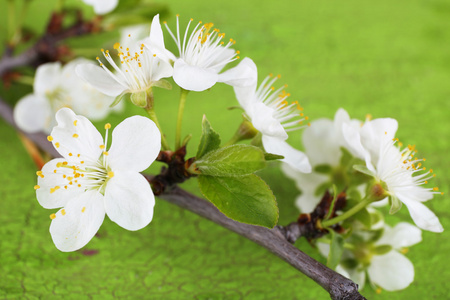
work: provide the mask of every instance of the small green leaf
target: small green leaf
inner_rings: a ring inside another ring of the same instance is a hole
[[[379,246],[378,246],[373,249],[373,253],[378,255],[382,255],[387,253],[391,251],[393,249],[392,246],[388,245],[381,245]]]
[[[215,150],[219,148],[221,141],[219,134],[215,131],[212,128],[210,124],[205,115],[203,116],[202,125],[202,133],[197,153],[196,158],[199,159],[204,155],[209,152],[213,150]]]
[[[392,214],[394,214],[400,210],[402,206],[402,202],[396,197],[393,195],[392,194],[389,198],[389,202],[391,206],[389,213]]]
[[[325,192],[331,185],[332,184],[328,181],[326,182],[325,182],[318,186],[315,191],[314,195],[317,196],[323,196]]]
[[[279,160],[283,159],[284,157],[285,156],[270,153],[264,152],[264,157],[266,161]]]
[[[354,158],[352,154],[345,148],[344,147],[340,147],[340,149],[342,153],[341,159],[340,160],[340,164],[341,166],[345,166],[349,164],[352,159]]]
[[[248,145],[233,145],[221,148],[220,148],[207,154],[195,162],[202,175],[221,176],[239,176],[251,174],[265,167],[266,163],[264,157],[264,153],[260,148]]]
[[[217,177],[200,175],[198,178],[200,189],[204,196],[216,206],[223,214],[232,219],[239,222],[273,228],[277,223],[279,214],[275,197],[266,183],[258,176],[251,174],[251,175],[236,177]]]
[[[359,172],[360,172],[369,176],[374,177],[375,177],[375,174],[365,166],[363,165],[353,165],[353,168]]]
[[[335,269],[339,263],[341,259],[343,253],[344,247],[344,240],[343,238],[340,234],[336,233],[332,230],[330,230],[331,239],[330,250],[327,261],[327,266],[332,269]]]
[[[333,171],[330,165],[326,164],[322,164],[314,167],[314,172],[322,174],[329,174]]]

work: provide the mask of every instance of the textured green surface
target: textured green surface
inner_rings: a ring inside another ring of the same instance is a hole
[[[346,108],[352,116],[362,118],[369,112],[375,117],[395,117],[401,125],[397,136],[405,143],[417,144],[421,154],[427,158],[426,166],[434,168],[438,176],[435,182],[444,192],[449,193],[450,175],[448,157],[450,134],[448,115],[450,108],[450,4],[445,0],[415,0],[363,2],[355,0],[341,1],[268,1],[197,1],[171,0],[171,9],[183,18],[214,22],[227,36],[237,40],[236,48],[256,62],[261,78],[270,72],[283,74],[280,84],[287,83],[293,100],[299,100],[312,120],[323,116],[331,117],[340,106]],[[93,299],[128,298],[182,299],[327,299],[327,294],[318,286],[282,261],[256,245],[205,220],[162,201],[157,201],[153,222],[146,228],[137,232],[128,232],[106,219],[99,233],[86,247],[90,252],[61,253],[53,245],[48,231],[50,211],[39,206],[34,196],[35,168],[13,131],[0,120],[0,204],[0,298]],[[416,280],[408,289],[396,293],[382,292],[379,296],[367,287],[362,294],[371,299],[448,299],[450,272],[447,263],[450,250],[449,217],[450,203],[446,194],[436,198],[427,205],[439,215],[445,229],[443,234],[423,233],[424,242],[412,248],[407,255],[415,264]],[[224,111],[227,106],[236,105],[232,89],[219,85],[209,92],[188,94],[183,134],[194,133],[188,153],[195,154],[201,131],[201,118],[204,113],[225,141],[230,138],[241,119],[238,111]],[[281,225],[296,218],[293,203],[296,192],[291,182],[282,179],[275,166],[262,174],[278,195]],[[156,109],[173,145],[178,90],[167,92],[160,90],[156,92]],[[43,1],[39,2],[27,24],[37,26],[46,18],[37,8]],[[394,223],[409,215],[403,210],[389,220]],[[297,245],[309,253],[314,253],[309,245],[303,241]],[[107,121],[116,126],[124,116],[114,116]],[[292,144],[299,146],[299,140],[297,135],[291,139]],[[139,112],[136,108],[128,108],[127,114]],[[1,32],[4,32],[5,19],[1,17]],[[168,24],[174,29],[174,18]],[[12,92],[1,95],[10,98]]]

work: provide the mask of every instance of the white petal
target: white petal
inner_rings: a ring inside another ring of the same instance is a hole
[[[315,196],[315,194],[313,193],[306,193],[302,191],[302,194],[296,198],[295,202],[295,206],[298,208],[301,213],[309,213],[313,212],[316,207],[320,202],[321,198],[320,196]]]
[[[318,241],[316,245],[321,255],[325,257],[328,257],[330,250],[330,244],[319,242]]]
[[[90,64],[81,64],[76,67],[76,74],[86,81],[88,83],[101,92],[109,96],[118,96],[128,88],[122,85],[112,77],[102,68],[98,66]]]
[[[311,173],[311,166],[308,159],[304,153],[292,147],[286,142],[280,139],[268,136],[262,135],[262,141],[263,145],[266,152],[285,156],[281,161],[288,163],[292,167],[297,170],[304,173]]]
[[[103,144],[102,136],[88,119],[80,115],[76,115],[73,111],[67,108],[62,108],[56,114],[56,118],[58,125],[53,129],[51,134],[53,138],[52,142],[58,152],[66,159],[70,161],[76,161],[78,162],[87,160],[96,162],[103,150],[99,147]],[[54,145],[59,142],[59,148]]]
[[[275,118],[273,116],[275,112],[274,109],[267,106],[261,102],[251,102],[251,108],[247,111],[251,119],[253,126],[264,135],[278,138],[282,140],[285,140],[289,137],[284,128],[279,121]]]
[[[39,189],[36,190],[37,199],[40,205],[47,209],[59,208],[64,206],[72,199],[78,196],[84,192],[85,190],[74,186],[70,186],[67,179],[63,178],[63,174],[67,176],[73,176],[73,170],[68,168],[59,168],[55,165],[60,162],[64,162],[65,160],[61,158],[57,158],[46,163],[41,170],[43,177],[38,176],[38,183]],[[57,186],[59,187],[56,191],[50,192]],[[67,189],[63,188],[68,185]],[[57,173],[53,172],[57,169]]]
[[[22,130],[28,133],[32,133],[42,131],[49,133],[51,129],[54,124],[54,117],[50,105],[49,101],[44,97],[37,95],[32,94],[26,96],[19,100],[14,109],[14,119],[18,127]]]
[[[364,287],[366,278],[366,274],[364,270],[359,270],[359,268],[352,269],[348,269],[344,268],[340,265],[338,265],[336,269],[337,272],[346,277],[350,279],[358,285],[358,290],[362,290]]]
[[[218,74],[213,70],[190,65],[185,62],[181,59],[178,59],[174,65],[173,79],[180,87],[186,90],[197,91],[203,91],[210,88],[217,82],[218,78]]]
[[[105,193],[105,204],[106,212],[109,218],[120,226],[128,230],[138,230],[146,226],[151,222],[153,215],[153,209],[155,202],[153,193],[149,184],[143,176],[136,172],[115,172],[115,176],[108,181]]]
[[[153,46],[157,47],[160,49],[165,49],[165,47],[163,33],[160,23],[159,14],[158,14],[154,16],[152,21],[151,24],[149,38],[149,43]]]
[[[430,209],[420,202],[412,200],[405,196],[401,194],[395,195],[406,205],[408,209],[413,220],[418,227],[422,229],[434,232],[442,232],[443,228],[437,217]]]
[[[152,69],[151,80],[153,81],[157,81],[163,78],[171,77],[173,74],[173,68],[169,62],[163,60],[158,57],[155,57],[152,61]]]
[[[103,15],[108,13],[114,10],[118,4],[118,0],[82,0],[86,3],[93,6],[95,13],[99,15]]]
[[[123,120],[114,130],[112,134],[112,144],[109,151],[108,164],[113,171],[122,170],[140,172],[149,167],[151,163],[155,160],[159,153],[161,148],[161,136],[159,130],[153,121],[148,118],[138,116],[134,116]]]
[[[46,93],[54,91],[60,83],[61,67],[61,63],[57,62],[52,63],[47,63],[42,65],[37,68],[34,83],[34,93],[40,95],[44,96]]]
[[[56,247],[61,251],[66,252],[78,250],[87,244],[97,232],[103,222],[105,214],[103,196],[97,191],[89,191],[76,198],[71,201],[61,210],[56,213],[56,217],[52,222],[50,228],[51,235]],[[65,214],[63,216],[63,209]]]
[[[392,140],[394,137],[398,127],[398,123],[395,119],[387,118],[382,118],[376,119],[366,122],[362,128],[360,133],[361,137],[361,142],[364,148],[368,150],[372,157],[372,162],[376,164],[379,158],[380,148],[383,143],[382,142],[383,139]]]
[[[414,278],[414,269],[413,265],[406,257],[394,250],[382,255],[374,255],[372,258],[371,264],[368,268],[368,274],[371,281],[387,291],[394,291],[404,289],[412,283]]]
[[[340,144],[336,137],[333,122],[328,119],[319,119],[314,121],[303,131],[302,140],[305,148],[305,152],[309,159],[312,165],[327,164],[332,166],[336,166],[339,164],[339,160],[341,156]]]
[[[219,75],[218,82],[222,82],[235,87],[252,87],[255,92],[257,85],[257,68],[255,64],[251,59],[246,57],[236,66],[220,74]]]
[[[400,249],[404,247],[408,247],[416,244],[422,241],[422,233],[420,229],[406,222],[402,222],[397,224],[394,228],[392,228],[386,225],[382,236],[376,243],[377,245],[381,245],[385,244],[390,245],[395,249]]]
[[[363,146],[361,142],[361,136],[359,132],[354,128],[348,124],[344,123],[342,126],[342,130],[344,137],[345,141],[347,142],[350,147],[350,151],[357,157],[365,160],[367,168],[375,173],[375,169],[373,166],[370,154]]]

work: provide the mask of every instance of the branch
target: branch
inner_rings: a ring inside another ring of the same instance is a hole
[[[300,230],[291,224],[287,227],[278,226],[272,229],[241,223],[235,221],[228,218],[224,215],[213,205],[209,202],[193,195],[177,186],[173,185],[165,188],[163,192],[159,195],[159,198],[179,206],[214,222],[264,247],[284,260],[323,287],[330,295],[331,299],[355,299],[360,300],[365,299],[358,291],[357,285],[353,282],[315,260],[291,244],[287,236],[290,231]],[[47,140],[46,135],[42,133],[29,134],[23,133],[34,142],[42,149],[55,157],[60,156]],[[0,116],[17,130],[20,131],[17,127],[14,122],[11,108],[0,97]],[[157,176],[144,175],[151,184]],[[300,237],[299,233],[296,238]]]

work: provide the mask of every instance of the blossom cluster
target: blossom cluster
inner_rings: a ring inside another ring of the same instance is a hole
[[[403,146],[395,136],[398,128],[397,120],[389,118],[355,120],[343,108],[337,111],[333,120],[319,119],[310,123],[298,101],[289,102],[290,94],[285,91],[286,85],[277,85],[280,76],[269,75],[258,84],[258,68],[251,58],[240,58],[240,52],[234,49],[235,42],[210,23],[188,21],[184,33],[180,28],[179,15],[173,32],[165,22],[166,36],[157,15],[153,18],[147,37],[127,33],[109,50],[101,49],[101,57],[96,57],[97,63],[79,58],[63,66],[58,62],[45,64],[37,69],[34,84],[34,93],[19,100],[14,112],[15,122],[25,132],[43,131],[61,156],[48,162],[37,173],[38,181],[35,187],[38,201],[46,209],[60,209],[51,215],[50,233],[57,248],[62,251],[75,251],[85,246],[98,231],[106,215],[114,222],[128,230],[140,230],[152,221],[155,196],[145,177],[140,174],[156,160],[160,151],[170,149],[155,114],[153,88],[171,89],[170,77],[181,90],[180,107],[177,123],[177,136],[180,130],[185,98],[188,91],[200,92],[210,89],[217,83],[225,83],[233,88],[244,119],[233,139],[221,148],[231,152],[219,158],[225,160],[239,156],[227,147],[246,139],[252,139],[253,146],[246,148],[254,160],[249,168],[229,175],[224,169],[203,175],[247,180],[265,187],[253,173],[271,157],[282,161],[282,168],[287,177],[293,179],[301,192],[296,201],[297,206],[304,215],[313,212],[325,194],[333,191],[346,194],[346,207],[332,218],[325,218],[315,225],[328,232],[342,235],[341,253],[336,270],[359,284],[361,289],[368,280],[372,286],[392,291],[407,287],[414,279],[414,268],[405,255],[405,248],[421,242],[421,229],[441,233],[443,228],[437,216],[423,204],[440,193],[437,187],[429,187],[428,183],[436,174],[422,165],[425,159],[416,157],[417,152],[414,145]],[[135,106],[144,108],[150,118],[135,116],[126,119],[112,131],[112,142],[108,143],[110,124],[105,124],[105,138],[88,119],[99,120],[105,118],[113,106],[116,112],[128,97]],[[385,210],[392,214],[400,210],[404,203],[416,226],[403,222],[391,227],[384,220]],[[83,1],[93,6],[97,14],[107,14],[115,8],[118,1]],[[303,152],[287,143],[290,133],[302,129]],[[333,240],[323,237],[315,241],[322,255],[330,257]],[[201,176],[201,167],[209,164],[207,154],[199,162],[200,168],[185,170]],[[278,208],[271,202],[263,209],[270,210],[278,219]],[[176,46],[175,54],[167,49],[165,37]],[[332,225],[341,224],[344,232],[334,233]],[[208,151],[217,150],[221,145],[214,145]],[[220,139],[216,137],[212,144],[220,144]],[[228,64],[239,61],[235,66],[227,68]],[[269,200],[274,198],[269,188]]]

